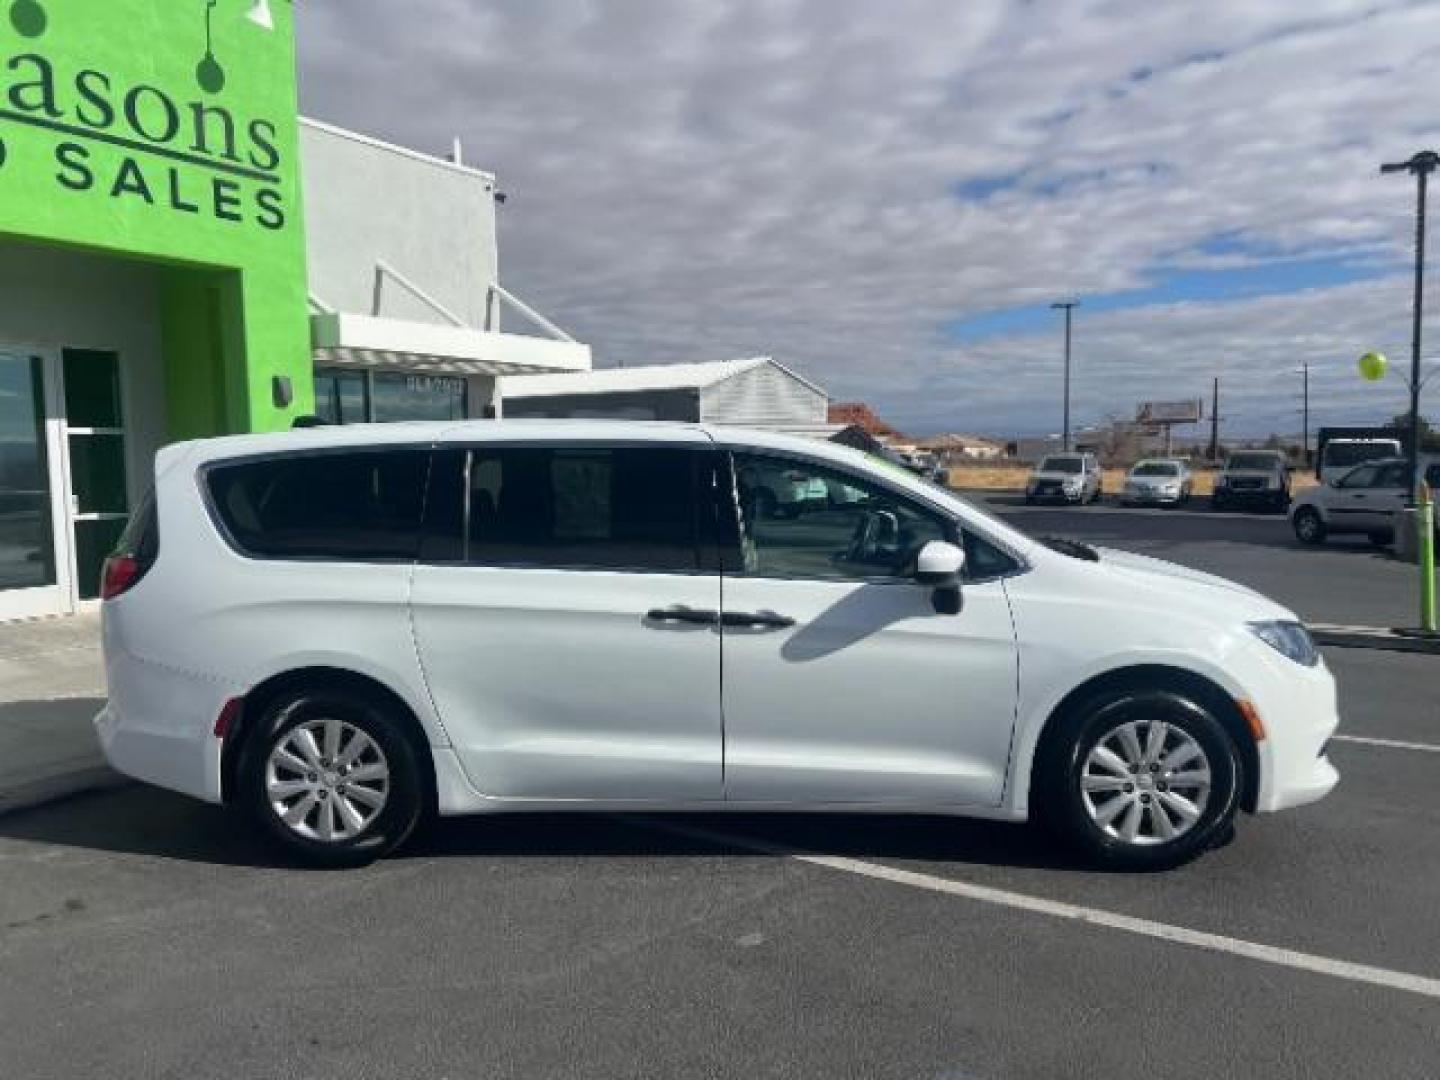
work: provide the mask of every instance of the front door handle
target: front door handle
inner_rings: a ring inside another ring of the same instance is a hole
[[[725,612],[721,617],[722,626],[744,628],[784,629],[795,626],[795,619],[770,612],[755,612],[751,613],[733,612]]]
[[[645,614],[646,621],[665,623],[683,623],[707,625],[715,625],[721,618],[716,610],[690,608],[677,606],[663,609],[652,609]]]

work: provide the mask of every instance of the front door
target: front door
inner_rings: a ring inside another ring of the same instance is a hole
[[[42,350],[0,346],[0,620],[69,612],[72,602],[63,495],[66,489],[59,393],[59,365],[55,354]]]
[[[1349,472],[1338,481],[1328,510],[1334,527],[1337,531],[1378,531],[1390,526],[1384,490],[1380,487],[1382,466],[1372,464],[1358,467]]]
[[[700,494],[711,490],[714,457],[708,439],[698,433],[675,445],[528,445],[499,443],[437,450],[427,501],[426,541],[412,584],[413,626],[422,667],[438,713],[473,786],[484,795],[511,799],[691,802],[722,799],[720,694],[719,573],[707,560]]]
[[[76,600],[84,602],[98,599],[102,563],[114,547],[128,520],[129,506],[126,454],[126,433],[121,392],[120,359],[115,352],[65,348],[62,353],[65,448],[69,471],[69,516]]]
[[[950,517],[875,480],[794,459],[738,452],[734,457],[735,498],[740,520],[734,570],[727,567],[724,579],[723,711],[725,724],[725,787],[727,800],[778,803],[994,805],[1001,799],[1016,707],[1018,653],[1005,587],[978,558],[981,551],[1004,560],[979,537],[965,538],[973,575],[993,578],[966,582],[960,614],[937,614],[931,592],[909,578],[915,555],[928,540],[960,541]],[[757,499],[752,479],[779,471],[798,475],[826,497],[784,513]]]

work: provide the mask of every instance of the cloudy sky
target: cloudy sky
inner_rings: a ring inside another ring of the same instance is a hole
[[[1079,423],[1133,412],[1137,399],[1205,396],[1217,374],[1230,432],[1298,431],[1299,363],[1310,362],[1315,422],[1374,422],[1406,407],[1403,383],[1360,384],[1354,358],[1372,347],[1408,364],[1414,181],[1377,175],[1377,165],[1440,143],[1440,3],[1345,0],[599,0],[307,0],[299,6],[303,107],[309,115],[439,153],[459,134],[470,162],[497,173],[503,191],[501,261],[504,284],[594,346],[601,366],[770,354],[822,382],[836,398],[866,399],[895,424],[917,431],[1047,432],[1059,429],[1061,330],[1050,300],[1077,295],[1075,411]],[[1440,355],[1440,277],[1437,273],[1426,356]],[[1438,376],[1427,409],[1440,414]]]

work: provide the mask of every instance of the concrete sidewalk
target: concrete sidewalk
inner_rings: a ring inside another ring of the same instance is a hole
[[[97,615],[81,616],[0,624],[0,813],[29,806],[81,790],[119,782],[120,778],[105,766],[90,722],[105,698]]]

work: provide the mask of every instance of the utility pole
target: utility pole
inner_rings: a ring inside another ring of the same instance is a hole
[[[1208,458],[1212,463],[1218,460],[1219,401],[1219,376],[1213,378],[1212,397],[1211,422],[1211,430],[1208,454]]]
[[[1310,463],[1309,442],[1310,421],[1309,416],[1309,363],[1305,362],[1301,367],[1302,379],[1302,463],[1308,467]]]
[[[1073,309],[1081,303],[1077,300],[1052,303],[1051,309],[1063,309],[1065,314],[1063,410],[1062,449],[1068,452],[1071,448],[1070,391],[1071,379],[1072,323]]]
[[[1421,151],[1405,162],[1381,164],[1380,174],[1407,172],[1415,176],[1417,181],[1417,196],[1411,372],[1410,383],[1410,436],[1408,454],[1412,505],[1418,493],[1419,477],[1418,463],[1420,435],[1421,348],[1425,249],[1426,205],[1428,177],[1440,164],[1440,153],[1433,151]]]

